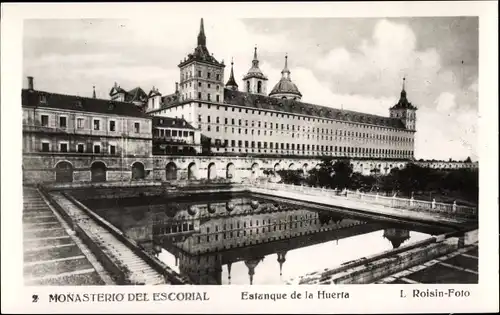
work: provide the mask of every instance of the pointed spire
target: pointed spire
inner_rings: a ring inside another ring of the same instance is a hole
[[[94,87],[93,85],[93,97],[95,100],[96,96],[95,85]]]
[[[405,82],[406,78],[404,76],[403,78],[402,88],[401,95],[401,100],[406,100]]]
[[[233,90],[237,90],[238,89],[238,85],[235,80],[234,77],[233,64],[233,57],[231,60],[231,67],[230,76],[226,84],[226,88],[227,87]]]
[[[255,60],[259,59],[257,57],[257,46],[255,46],[254,49],[254,60]]]
[[[282,73],[282,77],[285,78],[289,78],[290,74],[290,72],[288,68],[288,56],[286,53],[285,58],[285,64],[284,68],[281,73]]]
[[[206,46],[206,38],[204,30],[204,25],[203,18],[201,18],[200,25],[200,29],[198,37],[198,46]]]

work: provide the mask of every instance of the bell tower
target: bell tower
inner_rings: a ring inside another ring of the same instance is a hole
[[[179,95],[180,101],[196,100],[214,102],[223,102],[224,80],[224,70],[225,66],[223,61],[219,62],[207,49],[207,39],[205,34],[203,17],[200,22],[200,28],[197,40],[197,45],[193,53],[188,54],[187,58],[181,61],[178,66],[180,70]]]
[[[267,95],[267,83],[268,79],[262,72],[259,67],[259,60],[257,56],[257,47],[254,47],[254,56],[252,61],[252,65],[247,74],[243,77],[244,85],[244,91],[248,93],[256,94]]]
[[[403,78],[403,83],[402,90],[400,94],[400,98],[397,104],[390,108],[390,117],[400,119],[403,123],[406,128],[411,131],[416,131],[416,112],[417,108],[408,101],[407,97],[407,93],[405,90],[405,82],[406,78]]]

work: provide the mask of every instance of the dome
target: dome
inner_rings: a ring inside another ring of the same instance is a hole
[[[271,96],[275,94],[293,94],[298,96],[302,96],[297,87],[291,80],[284,78],[282,78],[274,87],[270,93],[269,96]]]
[[[301,99],[302,95],[295,84],[291,80],[290,76],[290,72],[287,66],[287,56],[285,56],[285,66],[281,73],[282,75],[280,80],[274,87],[268,96],[279,98],[294,99]]]

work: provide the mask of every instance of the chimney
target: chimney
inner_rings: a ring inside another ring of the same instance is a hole
[[[179,92],[178,87],[178,86],[179,85],[177,81],[175,84],[175,93],[178,93]]]
[[[32,76],[28,76],[27,78],[28,80],[28,90],[34,90],[34,85],[33,78]]]

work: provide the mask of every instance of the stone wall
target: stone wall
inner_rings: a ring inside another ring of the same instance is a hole
[[[73,171],[73,182],[91,182],[91,167],[94,162],[103,162],[107,168],[106,181],[130,181],[132,177],[132,165],[137,162],[142,163],[145,173],[145,180],[156,181],[167,181],[167,165],[171,166],[169,180],[174,176],[177,180],[212,179],[230,179],[236,181],[265,177],[263,170],[273,170],[290,169],[307,171],[315,167],[320,163],[320,159],[304,158],[289,158],[234,157],[224,156],[156,156],[150,157],[149,155],[120,157],[103,155],[90,155],[32,153],[23,155],[23,179],[25,184],[48,183],[56,181],[56,171],[58,163],[65,161],[71,164]],[[353,170],[367,175],[375,167],[380,168],[382,173],[390,172],[391,168],[404,166],[408,162],[400,161],[352,160]]]

